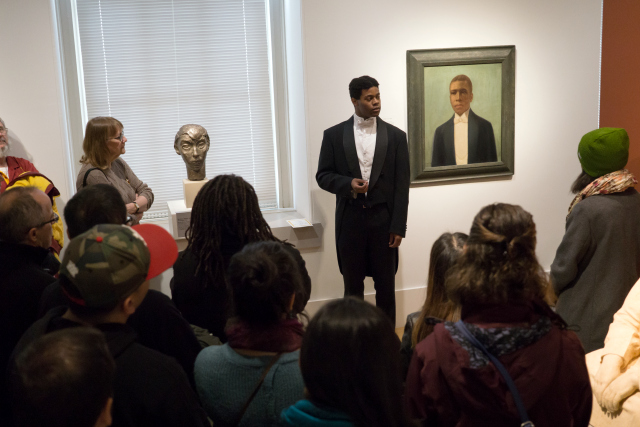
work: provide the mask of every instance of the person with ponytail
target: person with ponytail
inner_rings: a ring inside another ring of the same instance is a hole
[[[257,196],[252,186],[241,177],[232,175],[219,175],[207,182],[198,193],[194,201],[189,227],[186,232],[188,245],[185,251],[181,252],[174,266],[174,275],[171,281],[172,299],[187,321],[192,324],[207,330],[222,341],[227,342],[224,330],[230,311],[228,286],[226,273],[231,257],[242,249],[248,243],[264,241],[281,242],[273,234],[271,229],[262,215]],[[284,248],[295,260],[303,281],[303,285],[295,301],[296,307],[301,313],[310,296],[311,283],[305,264],[298,250],[288,243],[284,243]]]
[[[445,286],[449,299],[461,309],[461,320],[455,323],[447,321],[436,325],[430,335],[416,345],[406,381],[405,399],[411,415],[422,420],[424,426],[459,427],[483,425],[501,426],[520,425],[523,421],[517,402],[504,377],[487,354],[471,341],[477,341],[504,366],[519,393],[525,415],[537,427],[587,427],[591,413],[592,397],[583,348],[574,332],[567,330],[565,321],[553,312],[544,300],[549,283],[535,255],[536,229],[532,216],[521,207],[507,204],[492,204],[481,209],[474,219],[465,248],[446,279]]]
[[[616,312],[620,309],[633,285],[640,277],[640,195],[634,188],[638,181],[625,167],[629,156],[629,136],[623,128],[600,128],[585,134],[578,145],[578,158],[583,170],[571,187],[575,195],[566,218],[565,234],[557,250],[550,272],[555,291],[558,297],[556,311],[578,335],[587,353],[603,347],[607,332]]]
[[[304,386],[299,365],[300,348],[303,334],[303,326],[298,319],[300,312],[295,300],[303,283],[297,264],[281,242],[265,241],[247,245],[230,260],[228,279],[231,292],[233,315],[225,331],[229,341],[221,346],[210,346],[202,350],[196,359],[194,373],[197,388],[202,404],[215,426],[267,426],[276,425],[281,411],[303,397]]]
[[[443,233],[434,243],[431,250],[427,283],[427,296],[421,311],[408,314],[401,345],[401,351],[403,370],[403,378],[406,378],[409,365],[415,346],[432,332],[434,325],[444,320],[455,321],[459,320],[459,309],[447,298],[444,283],[447,274],[461,253],[468,236],[463,233]]]

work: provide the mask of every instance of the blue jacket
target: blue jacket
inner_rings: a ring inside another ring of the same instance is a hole
[[[348,416],[341,412],[328,409],[323,409],[318,407],[308,400],[300,400],[295,404],[283,410],[281,416],[281,422],[283,427],[287,426],[306,427],[355,427]]]
[[[198,393],[204,408],[216,427],[232,426],[266,367],[273,356],[248,357],[235,352],[228,344],[220,346],[210,346],[200,352],[195,363],[194,374]],[[298,363],[300,350],[288,353],[283,353],[279,360],[272,366],[257,394],[247,409],[240,423],[240,427],[259,427],[277,425],[282,410],[304,397],[304,384]]]

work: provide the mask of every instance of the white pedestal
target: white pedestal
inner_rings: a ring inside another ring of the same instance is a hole
[[[184,198],[185,202],[186,208],[192,208],[194,200],[196,196],[199,191],[208,181],[206,178],[200,181],[192,181],[187,179],[183,179]]]
[[[191,209],[187,208],[184,200],[167,201],[169,216],[169,231],[175,240],[185,238],[185,233],[190,224]]]

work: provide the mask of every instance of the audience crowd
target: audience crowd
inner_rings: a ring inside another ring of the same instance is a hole
[[[640,200],[634,176],[625,170],[630,142],[624,129],[602,128],[584,135],[577,150],[583,171],[571,187],[576,196],[568,211],[565,234],[548,276],[536,258],[537,231],[532,215],[521,207],[497,202],[480,209],[467,232],[446,232],[431,247],[425,300],[420,311],[409,314],[401,341],[384,311],[353,296],[326,303],[310,320],[305,311],[312,285],[303,257],[294,246],[275,237],[261,213],[254,188],[238,175],[220,175],[205,183],[194,202],[185,250],[179,254],[175,240],[160,226],[139,221],[153,202],[153,194],[120,157],[126,150],[122,123],[110,117],[97,117],[88,122],[81,169],[77,182],[78,191],[63,208],[68,240],[60,259],[62,223],[55,202],[57,190],[28,160],[7,156],[6,128],[0,119],[0,338],[0,425],[9,427],[58,426],[293,426],[314,427],[489,426],[586,427],[599,416],[637,421],[627,403],[639,401],[640,295],[640,269]],[[172,267],[171,298],[149,287],[150,281]]]

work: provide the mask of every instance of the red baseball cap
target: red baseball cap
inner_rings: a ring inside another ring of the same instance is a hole
[[[152,224],[139,224],[132,227],[144,240],[147,245],[150,255],[150,263],[146,281],[156,277],[168,269],[173,266],[178,256],[178,250],[177,245],[173,237],[162,227]]]

